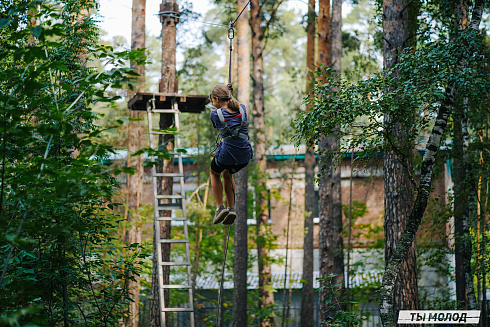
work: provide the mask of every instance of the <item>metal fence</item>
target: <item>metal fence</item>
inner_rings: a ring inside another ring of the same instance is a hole
[[[217,306],[210,306],[208,307],[201,307],[195,310],[195,327],[203,327],[216,326]],[[363,320],[363,327],[381,327],[381,322],[378,308],[374,307],[364,307],[360,313],[360,316]],[[188,327],[189,315],[183,312],[179,312],[170,316],[169,321],[169,327]],[[289,319],[286,321],[285,326],[292,327],[300,327],[300,312],[301,308],[295,306],[290,308]],[[226,327],[232,327],[232,308],[224,309],[223,326]],[[276,326],[282,326],[282,317],[283,307],[276,307],[277,316],[276,317]],[[314,326],[319,326],[319,314],[317,306],[314,306]],[[249,324],[252,326],[260,326],[258,319]]]

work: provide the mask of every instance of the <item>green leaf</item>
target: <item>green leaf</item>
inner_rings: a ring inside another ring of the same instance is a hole
[[[63,63],[59,62],[54,62],[52,65],[52,67],[56,68],[63,71],[69,71],[69,70]]]
[[[7,18],[3,18],[1,19],[0,20],[0,29],[5,27],[9,25],[9,24],[13,21]]]
[[[41,25],[37,25],[39,26],[31,27],[30,31],[32,35],[38,38],[39,38],[42,32],[42,27]]]
[[[122,170],[125,173],[130,175],[134,175],[135,173],[135,169],[130,167],[123,167]]]

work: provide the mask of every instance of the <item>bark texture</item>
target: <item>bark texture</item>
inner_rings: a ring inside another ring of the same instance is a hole
[[[144,117],[146,113],[131,110],[129,114],[131,119],[139,119],[139,121],[130,120],[128,128],[129,135],[128,142],[128,149],[129,153],[128,158],[127,165],[135,170],[135,175],[127,174],[127,211],[126,213],[128,229],[125,236],[125,243],[128,245],[135,243],[141,243],[141,220],[137,212],[141,201],[143,175],[142,158],[141,156],[134,157],[129,155],[143,147],[143,142],[146,138]],[[145,14],[146,0],[133,0],[132,15],[132,23],[131,50],[141,49],[145,48]],[[130,327],[138,327],[139,323],[139,310],[140,288],[140,276],[134,276],[135,280],[129,280],[126,284],[130,292],[133,301],[129,307],[130,316],[125,320],[125,326]],[[138,78],[138,84],[135,89],[135,92],[144,92],[145,84],[145,66],[131,63],[131,68],[140,75]]]
[[[387,264],[394,250],[402,232],[405,228],[412,208],[413,198],[413,185],[411,184],[413,167],[411,153],[413,146],[407,140],[407,124],[402,122],[405,117],[385,114],[384,123],[387,129],[386,140],[398,149],[384,154],[385,218],[384,222],[385,240],[385,263]],[[397,63],[399,55],[408,44],[408,17],[408,0],[383,0],[383,46],[384,68],[389,69]],[[395,318],[400,310],[418,310],[418,293],[415,242],[409,248],[407,259],[403,264],[394,286],[394,302]],[[388,90],[393,92],[396,90]]]
[[[313,223],[315,203],[314,178],[315,155],[312,147],[305,152],[305,200],[304,245],[303,268],[303,274],[302,278],[303,282],[301,305],[300,319],[302,327],[313,327],[314,319],[314,312],[313,308],[314,304],[313,275]],[[315,0],[309,0],[308,5],[307,38],[307,83],[306,90],[308,94],[314,86],[315,77],[314,73],[315,67],[315,25],[316,21]],[[311,107],[307,107],[308,112]]]
[[[178,89],[176,74],[176,25],[178,22],[178,18],[166,16],[160,16],[162,27],[162,77],[160,83],[160,92],[165,93],[177,93]],[[161,327],[160,314],[160,305],[158,277],[158,263],[156,249],[153,254],[152,285],[152,292],[150,316],[150,322],[152,327]],[[164,177],[166,178],[158,178],[158,194],[170,195],[173,191],[173,178]],[[178,6],[175,0],[163,0],[159,10],[162,12],[179,12]],[[171,238],[171,221],[160,221],[159,224],[161,239],[167,239]],[[153,243],[155,250],[158,246],[162,246],[162,261],[170,261],[170,252],[171,248],[169,243],[159,245],[158,241],[155,236],[155,232]],[[159,135],[159,146],[165,146],[168,151],[172,151],[174,147],[173,135]],[[173,125],[173,115],[167,114],[160,114],[159,129],[167,129]],[[173,172],[173,161],[163,161],[161,166],[157,166],[157,172],[164,172],[169,173]],[[163,266],[163,284],[169,284],[170,266]],[[169,290],[164,290],[164,296],[165,306],[168,307],[170,297]],[[160,211],[159,215],[163,217],[169,217],[172,211]],[[160,199],[161,203],[169,203],[168,199]],[[165,316],[165,325],[168,325],[168,313]]]
[[[255,138],[255,164],[259,173],[265,172],[267,164],[265,152],[266,148],[264,95],[263,72],[263,65],[264,31],[261,25],[262,20],[261,15],[261,8],[258,0],[252,0],[250,4],[251,15],[250,22],[252,33],[252,47],[253,69],[252,75],[253,85],[253,123]],[[272,289],[270,258],[270,251],[264,241],[269,227],[268,219],[267,206],[266,180],[265,175],[259,177],[258,183],[260,188],[264,190],[261,193],[257,192],[257,207],[259,208],[257,214],[257,242],[258,262],[259,284],[259,304],[260,308],[265,308],[272,307],[274,300]],[[274,326],[274,314],[272,313],[267,317],[261,317],[260,322],[260,326]]]
[[[235,207],[237,214],[237,218],[235,222],[235,236],[234,245],[235,249],[234,258],[234,290],[233,327],[247,327],[247,274],[248,252],[248,227],[247,223],[248,213],[248,166],[240,171],[235,176],[236,196]],[[246,106],[249,111],[250,95],[250,44],[249,21],[249,10],[245,9],[242,15],[237,22],[237,48],[238,56],[237,60],[238,72],[238,101]],[[241,12],[243,8],[247,5],[248,0],[238,0],[237,12]]]
[[[440,106],[434,127],[428,141],[425,152],[421,169],[421,177],[417,192],[417,195],[406,226],[388,262],[383,278],[382,286],[380,291],[381,301],[380,310],[382,322],[384,327],[392,327],[396,326],[396,319],[393,308],[393,293],[396,279],[399,272],[402,268],[402,264],[406,260],[427,205],[428,198],[431,190],[432,176],[434,165],[440,145],[442,137],[446,127],[449,114],[453,106],[457,92],[456,85],[449,85],[446,90],[444,100]],[[484,0],[478,0],[475,4],[473,12],[473,16],[470,24],[470,28],[477,30],[481,20],[484,4]],[[458,69],[463,69],[465,65],[465,58],[461,58]]]
[[[461,108],[454,106],[453,141],[453,145],[454,171],[453,175],[454,189],[454,207],[455,257],[455,270],[456,292],[456,300],[466,305],[469,304],[465,273],[465,258],[468,254],[466,251],[465,246],[467,235],[464,227],[465,223],[464,218],[467,205],[467,190],[465,186],[466,174],[463,157],[463,141],[461,124],[462,116]]]
[[[456,297],[457,301],[464,303],[467,309],[476,309],[476,301],[473,284],[473,278],[471,272],[471,263],[472,247],[469,229],[470,221],[470,215],[473,210],[476,199],[476,192],[474,192],[476,181],[471,171],[469,156],[467,147],[469,139],[467,126],[468,96],[463,96],[461,105],[454,107],[453,153],[454,161],[454,210],[455,232],[455,261]],[[468,27],[469,23],[468,2],[463,0],[456,1],[455,12],[455,21],[457,33],[460,33]]]
[[[344,270],[342,224],[341,187],[340,167],[335,166],[328,154],[338,150],[339,145],[334,131],[319,144],[319,149],[326,152],[321,163],[324,172],[321,179],[319,193],[320,230],[319,235],[320,276],[323,280],[332,274],[336,277],[321,281],[320,286],[326,286],[319,295],[319,309],[321,313],[320,320],[323,325],[328,317],[335,314],[338,308],[327,310],[328,304],[326,300],[334,295],[340,303],[342,295],[338,290],[344,288]],[[333,0],[332,5],[332,14],[329,27],[324,21],[329,11],[328,4],[320,0],[319,27],[319,48],[320,58],[325,57],[328,61],[318,63],[328,67],[335,73],[341,73],[341,61],[342,41],[341,29],[342,21],[341,12],[342,0]],[[320,27],[330,28],[330,34],[320,29]],[[332,285],[340,284],[334,292]],[[330,49],[330,54],[326,52]]]
[[[318,36],[318,61],[317,66],[320,67],[321,65],[325,68],[331,67],[331,37],[330,33],[331,27],[330,4],[330,0],[319,0],[318,28],[317,34]]]

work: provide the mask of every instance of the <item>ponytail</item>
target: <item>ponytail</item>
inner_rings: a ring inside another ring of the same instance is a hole
[[[216,85],[213,89],[210,95],[210,98],[215,98],[215,97],[223,101],[227,101],[228,107],[230,109],[235,112],[239,111],[240,107],[240,103],[236,100],[228,89],[228,88],[222,85]]]
[[[228,108],[235,112],[239,111],[239,103],[232,95],[230,99],[228,102]]]

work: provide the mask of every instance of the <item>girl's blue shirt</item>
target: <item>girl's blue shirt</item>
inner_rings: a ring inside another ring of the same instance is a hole
[[[249,162],[254,154],[249,140],[238,137],[225,142],[221,142],[216,151],[215,159],[220,163],[224,165],[229,165],[231,166],[244,164]],[[236,118],[241,112],[230,113],[226,108],[221,108],[225,122],[231,130],[240,126],[242,121],[241,117]],[[217,109],[212,109],[210,116],[214,128],[219,129],[223,128],[217,113]],[[248,126],[244,126],[240,129],[240,133],[248,135]],[[245,113],[245,121],[248,121],[248,117],[246,109],[244,105],[240,104],[240,106]],[[221,133],[221,137],[224,138],[230,135],[222,130]]]

